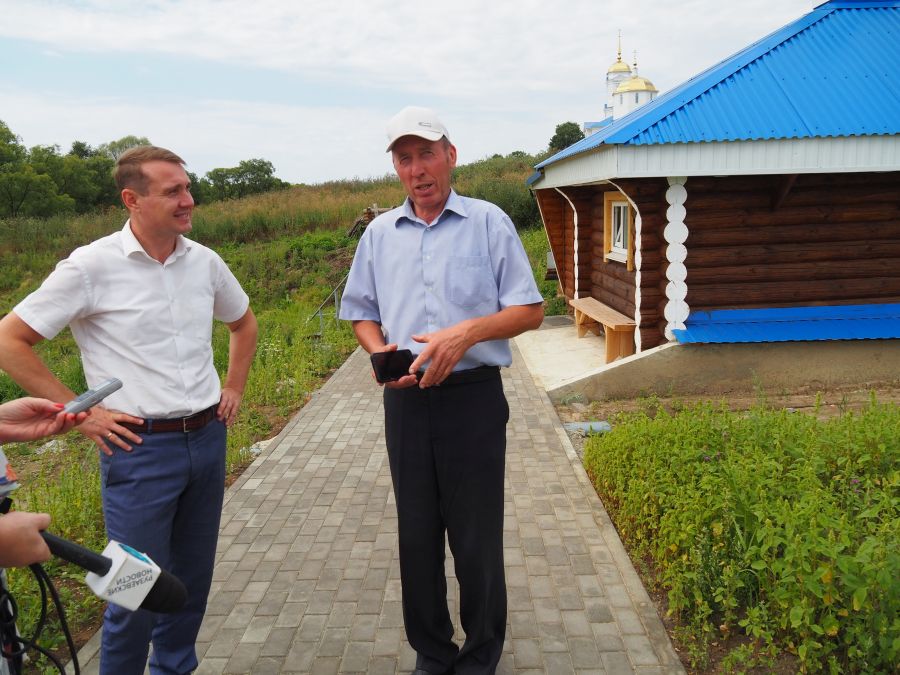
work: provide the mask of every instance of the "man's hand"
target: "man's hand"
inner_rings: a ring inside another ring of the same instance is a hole
[[[411,374],[403,377],[395,381],[384,383],[377,383],[381,386],[385,386],[392,389],[402,389],[416,385],[418,381],[414,371],[411,367]],[[382,348],[374,349],[372,353],[396,351],[399,346],[395,343],[384,345]],[[373,379],[377,381],[374,370],[371,372]]]
[[[236,419],[242,400],[242,393],[230,387],[224,387],[221,391],[221,396],[217,411],[217,418],[225,423],[227,427],[231,427]]]
[[[463,357],[468,349],[481,342],[500,339],[509,339],[525,331],[539,327],[543,318],[542,302],[528,305],[511,305],[493,314],[481,317],[465,320],[441,330],[428,334],[411,336],[413,340],[427,345],[412,365],[411,370],[419,370],[430,358],[430,364],[418,385],[423,388],[440,384],[449,376],[455,366]]]
[[[373,321],[365,320],[357,320],[352,323],[354,332],[360,345],[370,354],[379,352],[396,351],[398,347],[397,343],[384,344],[384,335],[379,324]],[[396,381],[383,384],[379,383],[379,386],[385,386],[392,389],[402,389],[417,385],[416,368],[410,367],[410,375],[403,377]],[[374,371],[372,371],[372,378],[376,380]]]
[[[256,348],[258,329],[258,324],[253,311],[249,307],[240,319],[226,324],[229,330],[229,352],[228,369],[221,393],[216,415],[219,420],[224,422],[229,428],[235,422],[242,400],[243,391],[247,381],[250,367]]]
[[[426,345],[412,365],[410,370],[418,370],[424,363],[430,359],[430,364],[419,383],[420,389],[438,385],[448,377],[457,363],[462,359],[468,349],[475,344],[470,335],[470,321],[464,321],[447,328],[432,333],[420,335],[411,335],[413,340]]]
[[[118,411],[107,409],[101,406],[95,406],[89,419],[80,425],[77,429],[94,442],[103,453],[111,456],[113,453],[108,444],[114,445],[125,451],[131,451],[132,447],[129,443],[141,444],[142,440],[138,435],[119,424],[125,422],[133,424],[141,424],[144,420]]]
[[[0,404],[0,441],[8,441],[12,442],[34,440],[50,435],[67,432],[87,418],[88,412],[76,414],[62,412],[63,404],[40,398],[25,397]]]
[[[50,515],[42,513],[14,512],[0,516],[0,567],[20,567],[48,560],[50,556],[50,552],[40,533],[50,525]]]

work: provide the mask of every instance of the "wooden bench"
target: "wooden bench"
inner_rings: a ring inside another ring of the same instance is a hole
[[[606,354],[606,362],[609,363],[621,357],[628,356],[634,353],[634,333],[636,326],[635,321],[591,297],[586,297],[569,300],[569,304],[573,307],[578,338],[582,337],[589,331],[600,336],[600,325],[604,326]]]

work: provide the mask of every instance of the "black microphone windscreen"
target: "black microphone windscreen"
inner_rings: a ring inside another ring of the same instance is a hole
[[[160,613],[171,613],[180,610],[187,601],[187,592],[183,583],[175,576],[164,570],[160,570],[160,575],[141,604],[141,608],[150,611]]]
[[[110,570],[111,560],[74,542],[64,539],[46,531],[40,533],[53,555],[75,564],[100,576],[103,576]]]

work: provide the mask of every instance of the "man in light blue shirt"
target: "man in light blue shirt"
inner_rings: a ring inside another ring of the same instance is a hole
[[[342,300],[341,319],[351,320],[359,343],[370,353],[409,349],[416,355],[407,375],[385,385],[384,398],[386,440],[397,506],[404,619],[409,643],[418,652],[416,675],[450,673],[494,673],[506,638],[506,594],[502,546],[506,427],[509,411],[498,370],[511,364],[510,338],[541,325],[544,308],[526,255],[510,218],[494,204],[457,195],[449,185],[457,154],[447,131],[432,110],[409,106],[393,117],[388,126],[389,152],[408,197],[403,205],[371,221],[359,243]],[[444,571],[445,533],[448,538],[460,587],[460,618],[467,639],[461,648],[452,641],[453,629],[447,605],[447,589]]]

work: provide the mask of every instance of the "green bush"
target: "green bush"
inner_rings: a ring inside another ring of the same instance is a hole
[[[566,315],[567,307],[564,297],[559,296],[559,282],[555,280],[549,280],[545,279],[547,268],[547,253],[549,249],[549,243],[544,227],[534,227],[522,230],[519,233],[533,270],[535,280],[545,302],[545,315]]]
[[[893,672],[900,655],[900,455],[900,407],[872,402],[862,412],[822,421],[814,416],[759,407],[742,416],[705,404],[671,415],[660,409],[619,418],[610,434],[589,439],[585,449],[585,466],[634,558],[651,559],[684,636],[696,642],[689,646],[696,665],[703,666],[708,642],[717,634],[743,631],[749,637],[753,658],[772,658],[780,652],[794,654],[803,672]]]
[[[505,157],[499,155],[458,167],[454,173],[454,187],[462,195],[485,200],[494,203],[507,213],[518,229],[540,226],[541,221],[536,202],[525,181],[532,172],[536,160],[533,156],[515,152]]]

